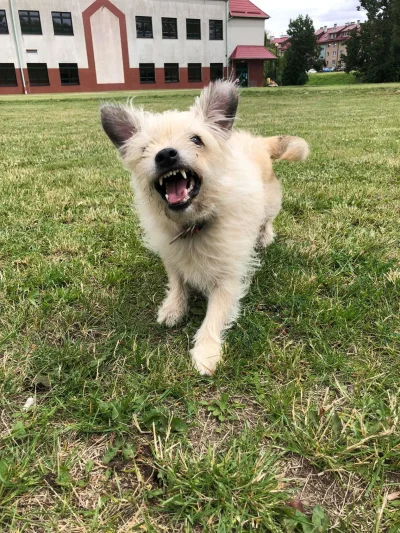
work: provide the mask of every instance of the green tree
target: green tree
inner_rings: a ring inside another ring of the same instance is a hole
[[[317,44],[313,22],[307,14],[304,18],[301,14],[294,20],[290,22],[287,34],[290,36],[290,46],[286,54],[286,65],[283,74],[283,85],[304,85],[308,79],[307,72],[318,58],[320,53],[320,48]]]
[[[353,31],[347,45],[346,71],[357,70],[363,82],[381,82],[400,81],[400,0],[360,0],[360,8],[366,10],[368,18],[366,22],[362,24],[359,31]]]

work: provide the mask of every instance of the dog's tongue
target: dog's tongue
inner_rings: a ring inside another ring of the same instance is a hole
[[[182,202],[186,197],[186,180],[180,175],[171,177],[166,180],[166,189],[168,196],[168,201],[170,204],[174,204]]]

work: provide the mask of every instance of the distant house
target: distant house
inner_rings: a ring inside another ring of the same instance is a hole
[[[271,39],[271,43],[275,46],[277,56],[282,56],[287,50],[290,46],[290,37],[286,35],[287,36],[282,36],[278,38],[275,38]]]
[[[360,28],[360,19],[356,22],[348,22],[340,27],[336,24],[332,27],[321,27],[314,33],[317,37],[317,42],[321,49],[319,58],[324,61],[325,66],[331,68],[336,68],[340,65],[344,66],[346,54],[346,44],[352,31]],[[276,47],[277,55],[281,56],[287,51],[290,46],[290,37],[286,36],[272,39],[271,43]]]

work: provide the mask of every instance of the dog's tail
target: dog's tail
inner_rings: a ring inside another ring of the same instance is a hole
[[[272,159],[295,161],[303,161],[309,156],[309,147],[306,141],[300,137],[292,136],[275,136],[273,137],[264,138],[264,142]]]

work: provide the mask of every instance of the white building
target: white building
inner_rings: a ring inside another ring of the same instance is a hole
[[[148,88],[198,88],[213,80],[226,76],[228,70],[241,79],[243,85],[258,86],[263,85],[263,62],[276,58],[264,48],[264,21],[268,16],[248,0],[0,0],[0,94],[21,93],[120,90],[130,90]]]

